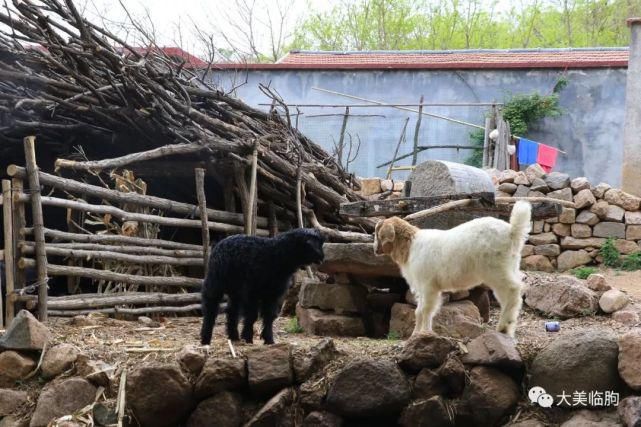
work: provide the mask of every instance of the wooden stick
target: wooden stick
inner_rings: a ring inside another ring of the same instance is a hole
[[[103,244],[108,243],[117,243],[133,245],[144,245],[178,249],[185,250],[190,250],[201,251],[202,246],[158,239],[150,239],[132,236],[116,235],[107,235],[85,234],[66,232],[44,228],[45,237],[77,242],[92,243],[99,243]],[[23,231],[24,236],[33,235],[33,228],[25,228]]]
[[[547,197],[496,197],[494,201],[498,204],[514,203],[517,201],[522,200],[527,201],[532,203],[537,202],[547,202],[556,203],[562,206],[570,208],[576,208],[575,203],[568,201]]]
[[[206,214],[206,199],[204,187],[204,182],[205,170],[202,168],[196,168],[195,173],[197,196],[200,213],[202,231],[201,229],[203,250],[203,257],[204,275],[206,278],[207,274],[209,255],[209,249],[210,243],[208,226]]]
[[[89,315],[93,313],[110,314],[138,315],[160,313],[187,313],[201,310],[201,304],[190,304],[192,305],[180,306],[155,306],[135,308],[122,308],[118,307],[104,308],[99,308],[84,310],[49,310],[51,316],[62,317],[72,317],[82,315]]]
[[[40,369],[42,365],[47,348],[47,342],[45,342],[41,351],[41,352],[37,366],[28,374],[22,380],[26,380],[31,378],[36,375],[36,374]]]
[[[121,204],[133,204],[145,207],[153,208],[182,215],[191,215],[195,213],[199,213],[198,206],[153,196],[139,194],[134,192],[123,192],[88,184],[42,172],[38,172],[41,183],[63,191],[77,193],[95,197]],[[210,220],[239,225],[244,225],[244,215],[238,213],[207,209],[207,215]],[[26,179],[26,169],[16,165],[8,165],[7,174],[12,177]],[[263,228],[268,226],[268,219],[260,216],[257,220],[257,226]]]
[[[249,196],[250,194],[249,202],[249,206],[250,212],[248,221],[250,225],[249,234],[253,236],[256,235],[257,217],[257,204],[258,200],[257,187],[257,173],[258,151],[258,141],[256,141],[254,145],[252,156],[251,165],[250,183]]]
[[[421,220],[428,217],[453,209],[459,208],[471,204],[477,201],[473,199],[464,199],[450,202],[431,208],[414,213],[403,218],[409,222]]]
[[[117,398],[117,402],[116,411],[118,415],[117,420],[117,427],[123,427],[123,423],[124,419],[126,403],[126,384],[127,372],[125,367],[122,371],[120,378]]]
[[[164,146],[147,151],[129,154],[121,157],[96,161],[85,161],[81,162],[65,159],[57,159],[55,163],[55,169],[57,173],[61,169],[69,169],[79,171],[99,171],[105,169],[113,169],[122,167],[130,164],[169,156],[191,154],[197,153],[208,149],[207,146],[199,144],[175,144]]]
[[[144,353],[163,352],[175,352],[179,350],[179,348],[126,348],[125,351],[129,353]]]
[[[160,264],[183,266],[203,266],[203,258],[179,258],[166,256],[148,255],[136,255],[126,254],[104,250],[89,250],[53,247],[49,244],[45,244],[45,254],[50,255],[68,257],[76,259],[83,259],[90,260],[95,259],[119,261],[137,264]],[[23,245],[23,253],[31,255],[35,252],[35,246],[31,245]]]
[[[419,134],[422,118],[423,105],[424,97],[425,96],[421,95],[419,103],[419,107],[417,120],[415,128],[415,132],[414,136],[413,147],[412,166],[415,166],[417,164],[417,160],[418,152],[417,152],[419,144]]]
[[[235,181],[240,201],[241,206],[244,216],[245,220],[244,225],[244,234],[249,235],[251,226],[250,219],[250,199],[249,190],[247,184],[245,167],[243,165],[239,165],[234,169]]]
[[[48,304],[49,310],[66,310],[89,309],[104,307],[111,307],[121,305],[141,305],[145,304],[156,305],[162,304],[167,305],[178,305],[188,303],[196,303],[201,301],[201,294],[197,292],[172,294],[166,293],[126,292],[117,294],[82,294],[63,297],[55,297],[49,298]]]
[[[4,253],[6,289],[6,305],[7,323],[9,323],[13,317],[13,303],[12,298],[14,287],[14,275],[15,265],[13,245],[14,235],[13,229],[12,210],[11,180],[2,180],[3,206],[2,204],[3,218],[4,248]],[[4,328],[4,295],[0,291],[0,328]]]
[[[343,116],[343,119],[339,136],[339,140],[337,148],[337,161],[339,165],[343,166],[343,155],[345,136],[348,121],[350,114],[350,107],[345,107],[345,112]]]
[[[137,285],[166,286],[171,286],[195,288],[201,287],[202,283],[202,279],[183,277],[145,276],[117,273],[109,271],[80,267],[75,267],[49,264],[47,267],[47,273],[56,276],[72,276],[85,277],[97,280],[101,280],[127,283]],[[17,262],[20,268],[32,267],[37,263],[32,259],[22,258]]]
[[[233,358],[236,358],[237,356],[235,349],[231,340],[229,338],[227,341],[229,349],[230,349],[231,354]]]
[[[103,251],[134,254],[157,255],[178,258],[195,258],[202,257],[202,250],[159,249],[161,248],[138,246],[120,246],[86,243],[46,243],[45,246],[47,249],[52,248],[61,248],[79,250]],[[29,247],[34,247],[34,243],[26,241],[19,242],[18,248]]]
[[[400,146],[405,139],[405,137],[408,121],[409,123],[409,117],[406,119],[404,124],[397,144],[391,161],[389,164],[388,170],[387,172],[386,179],[390,179],[391,177],[392,169],[394,166],[395,161],[397,161],[397,157]],[[413,155],[416,155],[415,151]]]
[[[490,130],[492,120],[490,117],[486,117],[485,122],[484,139],[483,148],[483,152],[482,167],[487,168],[491,166],[489,161],[490,157],[489,151],[491,142],[489,136],[491,129]]]
[[[199,228],[203,225],[200,220],[194,220],[139,213],[131,213],[113,206],[103,205],[97,205],[54,197],[41,196],[41,204],[49,206],[61,207],[100,214],[108,214],[123,221],[136,221],[176,227]],[[242,227],[234,225],[208,221],[208,227],[213,230],[220,231],[232,234],[242,233],[243,229]],[[257,234],[263,236],[269,236],[268,230],[262,229],[258,229]],[[19,200],[23,202],[29,200],[30,196],[24,194]]]
[[[31,193],[32,219],[34,234],[34,240],[36,247],[35,251],[38,289],[38,317],[41,322],[47,321],[47,299],[48,293],[47,284],[48,280],[47,273],[47,260],[44,243],[45,245],[44,223],[43,219],[39,177],[35,154],[35,136],[29,136],[24,139],[24,147],[26,162],[26,169],[29,181],[29,189]]]
[[[269,227],[270,237],[274,237],[278,232],[278,224],[276,216],[276,211],[274,203],[271,200],[268,204],[269,218]]]
[[[13,240],[14,246],[14,256],[17,259],[22,256],[19,241],[20,243],[19,234],[26,226],[26,222],[25,205],[22,203],[12,203],[12,212],[14,236]],[[26,285],[26,278],[23,270],[19,269],[16,266],[14,275],[15,289],[23,289]],[[24,185],[22,179],[13,177],[11,186],[12,186],[13,199],[20,196],[23,192]]]
[[[317,229],[321,231],[322,234],[331,239],[340,241],[345,242],[359,242],[364,243],[373,242],[373,235],[362,233],[344,231],[336,230],[323,226],[317,219],[313,211],[310,210],[308,213],[308,217],[312,226]]]

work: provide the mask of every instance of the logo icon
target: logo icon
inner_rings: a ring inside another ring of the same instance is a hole
[[[542,387],[536,386],[531,388],[528,392],[528,396],[530,400],[533,404],[537,404],[544,408],[548,408],[552,407],[554,402],[554,398],[549,394]]]

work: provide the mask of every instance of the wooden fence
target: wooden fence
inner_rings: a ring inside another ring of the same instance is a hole
[[[2,322],[2,305],[6,307],[6,319],[9,323],[15,314],[15,304],[21,302],[32,308],[37,304],[39,319],[46,320],[48,315],[71,316],[96,311],[106,313],[136,314],[166,312],[186,312],[200,309],[199,289],[203,279],[183,276],[167,276],[128,274],[81,266],[53,264],[47,259],[54,256],[74,260],[106,260],[139,265],[154,264],[180,267],[197,266],[205,268],[209,246],[209,234],[211,230],[232,234],[247,232],[258,235],[267,236],[276,232],[279,224],[275,220],[257,216],[254,211],[247,217],[255,219],[246,221],[243,214],[206,208],[203,169],[195,169],[198,206],[134,192],[123,192],[53,175],[39,171],[35,160],[34,137],[26,137],[24,143],[25,147],[26,167],[11,165],[6,169],[10,179],[2,180],[2,204],[4,235],[4,251],[0,253],[5,261],[6,279],[5,305],[0,294],[0,322]],[[120,220],[182,228],[198,228],[202,230],[202,245],[116,234],[89,234],[57,230],[46,227],[42,214],[42,206],[58,207],[73,211],[109,216]],[[48,276],[82,277],[97,281],[105,281],[142,286],[150,292],[130,292],[71,295],[60,297],[49,297],[47,293]],[[41,189],[47,187],[64,192],[72,196],[99,198],[105,204],[95,204],[41,194]],[[189,215],[198,219],[179,218],[132,211],[132,207],[158,209],[166,214]],[[28,285],[25,280],[25,268],[36,268],[37,281]],[[25,209],[27,202],[31,207],[31,226],[27,224]],[[37,289],[37,297],[28,293]],[[120,208],[106,203],[120,204]],[[157,292],[160,286],[166,292]]]

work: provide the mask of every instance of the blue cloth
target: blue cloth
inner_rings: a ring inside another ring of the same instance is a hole
[[[517,157],[518,163],[526,165],[533,164],[537,162],[538,149],[538,143],[524,138],[520,138],[519,140]]]

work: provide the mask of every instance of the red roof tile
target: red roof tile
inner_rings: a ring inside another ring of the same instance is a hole
[[[275,64],[215,64],[220,68],[279,69],[495,69],[518,68],[524,69],[535,68],[623,68],[627,67],[629,53],[627,48],[587,48],[583,49],[539,49],[505,50],[411,51],[333,52],[292,51]]]

